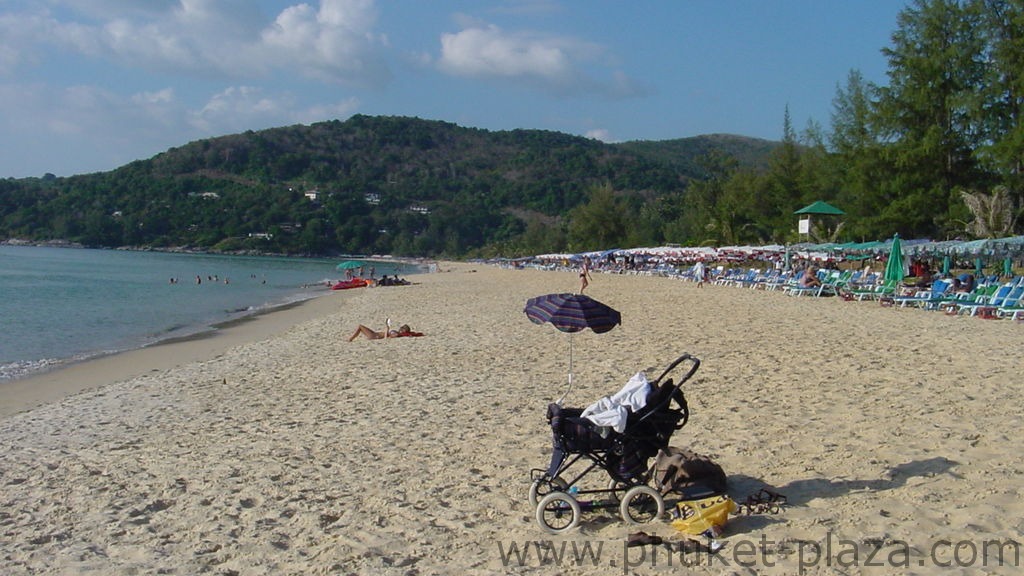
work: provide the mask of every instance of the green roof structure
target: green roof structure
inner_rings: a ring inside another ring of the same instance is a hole
[[[804,214],[809,215],[845,215],[845,212],[823,201],[819,200],[803,208],[794,212],[794,214],[800,215]]]

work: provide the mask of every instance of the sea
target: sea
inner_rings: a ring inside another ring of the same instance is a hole
[[[59,367],[69,363],[155,344],[164,340],[189,336],[215,329],[218,325],[329,293],[328,283],[345,278],[345,273],[335,268],[344,259],[318,259],[262,256],[244,256],[0,245],[0,384]],[[397,274],[404,277],[424,270],[416,264],[396,262],[364,261],[366,276],[373,265],[376,276]]]

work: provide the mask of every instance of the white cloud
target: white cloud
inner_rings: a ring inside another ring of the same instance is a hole
[[[305,124],[334,119],[346,119],[356,112],[361,105],[360,99],[352,97],[333,104],[317,105],[312,106],[306,109],[297,111],[292,114],[296,122]]]
[[[120,0],[103,0],[104,11],[85,1],[67,2],[60,17],[49,11],[0,13],[0,74],[27,60],[27,53],[42,53],[52,46],[146,71],[172,71],[192,75],[227,75],[234,78],[256,78],[278,71],[335,83],[378,86],[391,78],[381,52],[389,45],[385,36],[375,31],[378,16],[374,0],[321,0],[314,5],[303,3],[284,8],[271,23],[262,19],[257,4],[248,0],[181,0],[141,5]]]
[[[585,133],[585,137],[601,141],[607,143],[614,141],[613,140],[610,133],[607,129],[593,129],[589,130]]]
[[[570,80],[575,73],[567,41],[554,38],[544,38],[528,34],[509,34],[495,26],[491,26],[468,28],[454,34],[446,33],[441,36],[441,56],[439,67],[444,71],[454,75],[474,77],[527,77],[540,78],[553,83],[562,83]]]
[[[267,126],[268,121],[279,120],[285,115],[284,111],[295,105],[291,97],[276,97],[265,96],[259,88],[243,86],[229,88],[211,97],[201,109],[189,113],[191,125],[204,133],[211,134],[237,132]]]
[[[202,108],[188,113],[188,123],[205,136],[218,135],[299,123],[304,124],[336,118],[346,118],[356,111],[360,104],[359,99],[351,98],[335,103],[302,107],[298,105],[294,96],[289,94],[266,94],[262,89],[249,86],[238,86],[229,88],[212,96]]]
[[[301,105],[293,95],[268,93],[258,88],[241,86],[226,89],[213,95],[201,106],[191,109],[169,88],[123,95],[95,86],[79,85],[58,89],[42,84],[0,84],[0,133],[10,136],[0,139],[0,178],[29,176],[52,172],[62,175],[109,170],[137,159],[150,157],[167,149],[196,139],[299,123],[305,124],[332,119],[346,119],[359,108],[360,102],[353,98],[327,104]]]
[[[144,92],[136,94],[132,96],[132,101],[141,105],[160,105],[170,103],[174,101],[174,94],[173,89],[166,88],[155,92]]]
[[[283,10],[273,24],[262,32],[261,41],[265,49],[264,57],[276,62],[282,67],[298,65],[305,75],[327,81],[368,85],[379,85],[391,78],[378,50],[387,45],[387,37],[374,33],[377,15],[373,0],[322,0],[318,10],[307,4],[296,5]]]
[[[494,25],[483,24],[465,15],[460,15],[458,21],[466,26],[457,33],[441,34],[441,52],[437,64],[438,69],[450,75],[471,78],[524,81],[552,92],[564,94],[592,93],[619,96],[628,96],[635,91],[621,71],[609,72],[604,49],[597,44],[571,37],[549,35],[530,32],[508,32]],[[599,77],[610,74],[611,78],[603,80]]]
[[[77,85],[58,89],[42,84],[0,84],[0,132],[16,137],[0,139],[0,155],[3,159],[4,172],[0,176],[27,176],[53,172],[61,175],[108,170],[183,142],[180,118],[180,106],[169,92],[126,97],[95,86]]]

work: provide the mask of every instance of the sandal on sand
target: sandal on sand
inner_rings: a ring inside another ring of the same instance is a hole
[[[650,535],[644,532],[638,532],[629,535],[627,541],[627,547],[632,547],[648,545],[648,544],[655,545],[663,544],[663,540],[660,536],[654,535]]]
[[[776,514],[781,511],[781,506],[787,504],[787,497],[779,493],[773,491],[767,488],[763,488],[751,495],[741,504],[741,508],[746,508],[746,514],[771,512],[769,513]]]

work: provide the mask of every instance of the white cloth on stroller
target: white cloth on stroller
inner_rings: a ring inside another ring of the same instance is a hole
[[[589,406],[580,415],[597,425],[611,427],[618,433],[624,432],[629,412],[635,412],[645,406],[651,388],[645,373],[642,371],[635,374],[624,386],[620,391],[611,396],[606,396]]]

